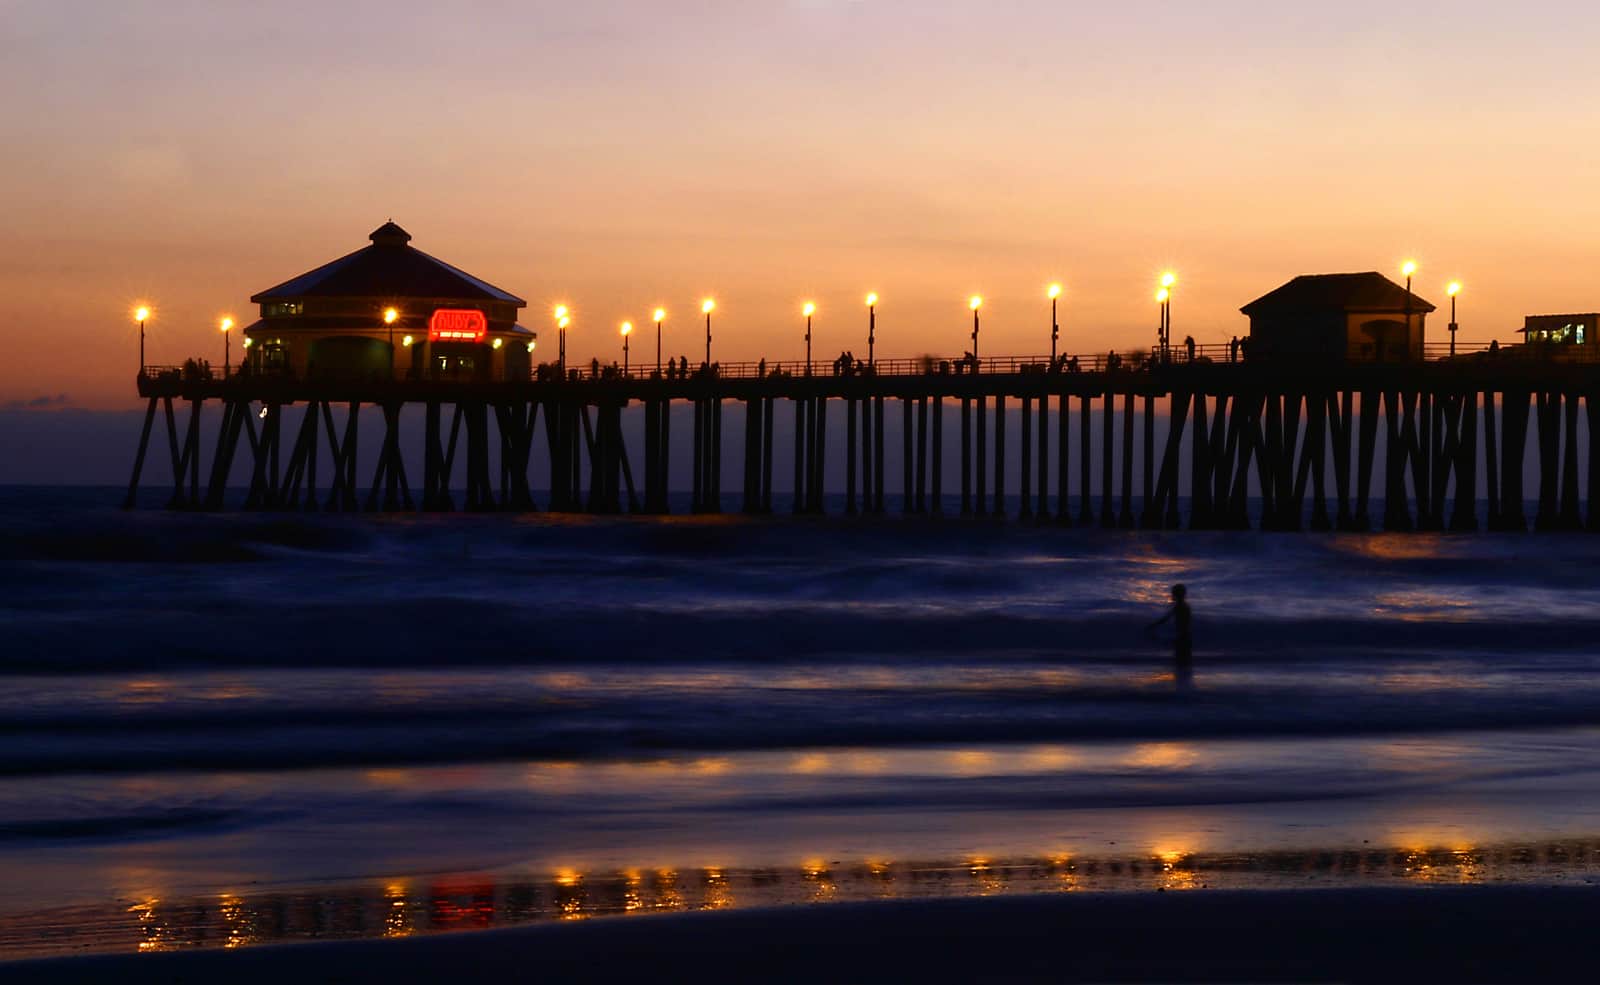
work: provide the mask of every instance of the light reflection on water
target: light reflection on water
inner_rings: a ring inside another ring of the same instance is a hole
[[[1074,892],[1191,891],[1210,889],[1297,889],[1368,885],[1553,884],[1591,881],[1600,876],[1600,836],[1535,843],[1459,844],[1398,843],[1384,847],[1242,853],[1193,851],[1170,840],[1120,854],[1045,854],[1007,858],[807,860],[791,867],[659,869],[483,873],[257,893],[145,898],[128,905],[82,906],[0,918],[0,956],[14,958],[71,952],[149,952],[303,940],[401,936],[611,916],[879,899],[919,899]]]

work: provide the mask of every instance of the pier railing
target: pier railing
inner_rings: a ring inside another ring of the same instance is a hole
[[[865,360],[795,360],[714,362],[708,369],[703,363],[679,369],[677,360],[661,366],[653,362],[633,363],[626,368],[614,363],[567,363],[564,373],[555,363],[532,367],[526,379],[398,374],[394,381],[458,383],[543,382],[608,380],[695,379],[713,378],[743,380],[830,377],[901,377],[1071,373],[1140,372],[1179,366],[1259,363],[1266,360],[1290,362],[1326,358],[1324,354],[1275,352],[1251,355],[1247,339],[1237,343],[1213,343],[1171,347],[1070,354],[1015,356],[934,356]],[[1500,345],[1430,342],[1423,345],[1423,362],[1499,360],[1564,364],[1600,364],[1600,351],[1574,345]],[[191,361],[183,365],[148,365],[139,374],[146,379],[175,382],[218,382],[228,379],[292,379],[285,371],[265,372],[232,365],[229,369]],[[1387,360],[1385,364],[1404,365],[1410,360]],[[339,379],[321,373],[318,378]]]

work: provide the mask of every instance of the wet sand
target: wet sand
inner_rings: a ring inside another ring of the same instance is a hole
[[[1589,936],[1600,901],[1599,888],[1463,887],[1459,888],[1077,894],[1007,898],[854,903],[594,920],[422,937],[16,962],[2,968],[7,982],[214,982],[257,983],[469,981],[497,978],[564,980],[827,981],[1580,981],[1594,978]]]

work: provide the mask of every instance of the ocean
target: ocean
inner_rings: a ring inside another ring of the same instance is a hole
[[[1139,533],[1000,520],[498,516],[122,513],[117,489],[0,489],[0,957],[412,933],[591,916],[886,897],[1443,882],[1590,883],[1600,879],[1599,539],[1578,535]],[[1174,680],[1169,629],[1149,630],[1183,582],[1195,614],[1195,682]]]

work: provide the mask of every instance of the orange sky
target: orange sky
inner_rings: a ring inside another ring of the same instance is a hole
[[[0,0],[0,121],[8,138],[0,163],[0,281],[8,309],[0,404],[61,396],[73,407],[129,407],[138,343],[127,313],[138,298],[153,302],[149,360],[222,359],[216,316],[251,317],[248,295],[352,249],[391,215],[428,251],[530,300],[524,323],[542,331],[557,300],[577,310],[569,355],[617,357],[616,323],[666,305],[670,353],[696,353],[698,298],[718,298],[716,356],[725,360],[802,355],[801,301],[817,301],[816,353],[865,352],[864,292],[880,292],[880,357],[959,352],[966,346],[968,294],[985,295],[984,352],[1033,353],[1048,348],[1047,282],[1064,281],[1063,347],[1079,352],[1149,345],[1155,332],[1154,278],[1167,266],[1179,273],[1173,335],[1221,342],[1246,327],[1236,308],[1297,273],[1395,268],[1410,254],[1422,264],[1417,291],[1441,304],[1445,280],[1461,278],[1463,340],[1511,339],[1525,313],[1596,309],[1600,79],[1588,50],[1600,10],[1575,3],[1344,3],[1312,14],[1303,5],[792,0],[781,2],[406,3],[115,3]]]

